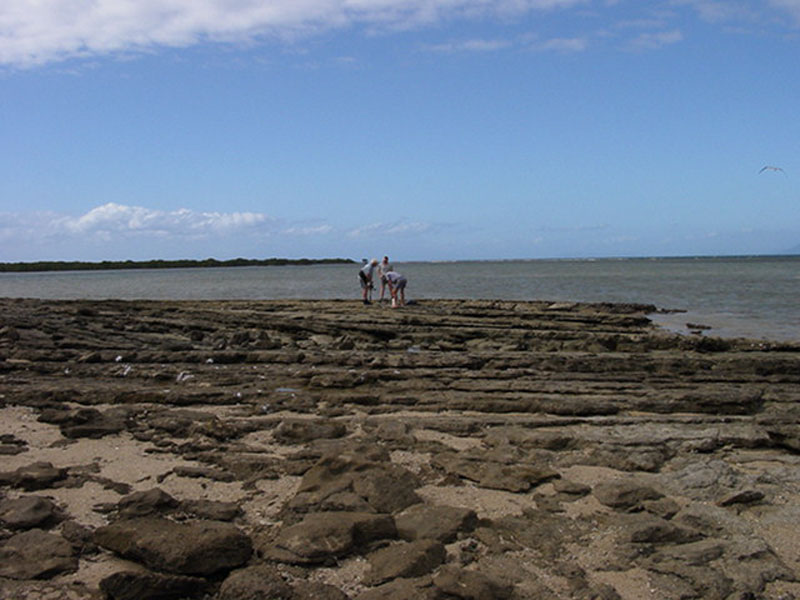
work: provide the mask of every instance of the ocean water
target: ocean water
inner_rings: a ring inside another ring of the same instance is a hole
[[[672,331],[687,332],[686,323],[709,325],[708,335],[800,342],[800,256],[778,257],[720,257],[636,259],[422,262],[395,263],[396,269],[408,277],[407,299],[453,298],[648,303],[663,309],[686,312],[652,315],[653,320]],[[357,275],[358,265],[312,265],[303,266],[26,273],[22,274],[0,273],[0,297],[21,297],[51,299],[359,299],[360,293]]]

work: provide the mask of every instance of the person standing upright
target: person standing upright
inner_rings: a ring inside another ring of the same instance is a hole
[[[388,256],[384,256],[381,262],[378,267],[378,273],[380,280],[380,301],[383,302],[387,285],[386,273],[391,270],[391,265],[390,267]]]

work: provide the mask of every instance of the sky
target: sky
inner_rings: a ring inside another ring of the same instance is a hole
[[[766,254],[800,251],[800,0],[48,0],[4,0],[0,5],[0,262],[237,258],[359,258],[388,255],[395,261]]]

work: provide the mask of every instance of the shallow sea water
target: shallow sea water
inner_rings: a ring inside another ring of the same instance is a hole
[[[629,302],[653,304],[659,308],[686,312],[653,315],[654,321],[674,331],[687,332],[686,323],[709,325],[708,334],[729,337],[739,336],[784,341],[800,341],[800,256],[750,257],[566,260],[485,261],[395,263],[396,268],[409,279],[407,299],[455,298],[603,302]],[[357,275],[359,264],[264,267],[25,273],[21,274],[0,273],[0,296],[58,299],[359,299],[360,293]]]

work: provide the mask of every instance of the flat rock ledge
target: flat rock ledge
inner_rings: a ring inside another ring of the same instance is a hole
[[[0,597],[16,600],[137,600],[145,598],[184,600],[495,600],[800,599],[800,344],[674,335],[655,328],[647,318],[657,307],[633,304],[428,300],[398,310],[350,301],[50,301],[0,298]]]

